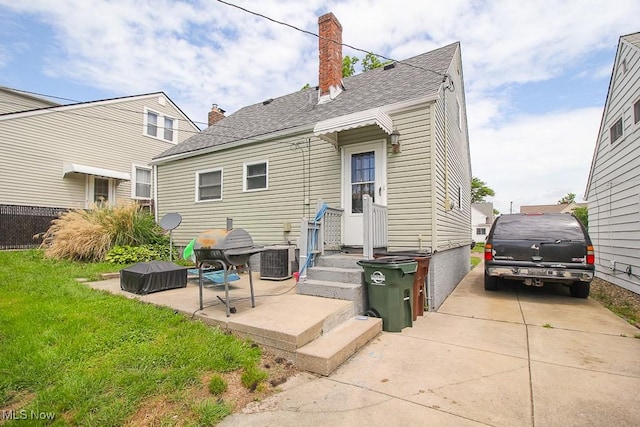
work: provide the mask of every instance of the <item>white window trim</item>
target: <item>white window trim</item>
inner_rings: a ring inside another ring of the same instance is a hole
[[[635,120],[635,108],[636,104],[639,104],[640,106],[640,98],[638,98],[632,103],[631,112],[632,120],[634,121],[634,125],[636,126],[640,126],[640,121],[639,119],[636,123]]]
[[[260,161],[255,161],[243,163],[243,192],[255,192],[264,191],[268,190],[269,186],[269,164],[268,160],[258,160]],[[259,164],[263,164],[263,162],[266,166],[266,171],[265,188],[251,189],[247,189],[247,170],[248,166],[256,165]]]
[[[201,170],[195,172],[195,203],[201,203],[218,202],[223,200],[224,188],[224,175],[223,168],[211,168],[213,169]],[[220,199],[199,200],[199,179],[200,175],[213,172],[218,172],[219,171],[221,176],[220,180],[221,186]]]
[[[132,164],[131,179],[131,199],[136,200],[151,200],[153,197],[153,183],[154,181],[153,176],[153,172],[152,167],[146,165],[136,164]],[[151,172],[151,179],[149,184],[151,189],[150,193],[150,197],[140,197],[136,195],[137,175],[136,173],[137,169],[142,169],[147,170]]]
[[[174,144],[176,144],[178,140],[178,136],[179,120],[174,117],[160,112],[152,108],[144,107],[143,122],[143,127],[142,132],[143,136]],[[147,134],[148,117],[149,112],[156,114],[158,116],[157,131],[157,135],[155,136]],[[168,140],[164,138],[165,124],[165,118],[171,119],[173,122],[172,134],[173,138],[172,140]]]

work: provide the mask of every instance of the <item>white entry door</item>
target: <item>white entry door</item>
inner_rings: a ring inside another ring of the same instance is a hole
[[[342,200],[342,206],[344,210],[343,221],[343,244],[347,246],[363,246],[363,211],[362,196],[366,194],[372,197],[375,203],[385,206],[387,202],[386,183],[386,145],[384,141],[373,143],[350,145],[342,147],[342,175],[343,179]]]

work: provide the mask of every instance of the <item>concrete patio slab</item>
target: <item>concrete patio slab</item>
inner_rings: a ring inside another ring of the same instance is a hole
[[[640,388],[640,376],[628,376],[598,372],[591,369],[580,369],[544,363],[531,362],[535,426],[640,426],[640,413],[637,392]],[[640,353],[635,350],[636,361]]]
[[[557,329],[551,329],[529,326],[529,340],[531,360],[534,361],[604,373],[640,378],[640,340],[629,336],[625,337]]]
[[[331,378],[341,383],[346,383],[455,415],[492,425],[517,425],[524,419],[531,418],[528,363],[526,358],[511,357],[492,352],[434,342],[401,334],[384,333],[341,367]],[[496,406],[492,411],[486,411],[486,407]]]
[[[491,352],[499,354],[523,358],[527,358],[527,340],[525,326],[521,324],[448,315],[440,312],[428,312],[424,314],[424,321],[415,322],[412,328],[403,329],[402,335],[430,341]]]
[[[315,378],[302,373],[295,379],[288,382],[285,389],[278,395],[261,402],[255,402],[247,406],[242,413],[227,417],[218,425],[223,426],[278,426],[282,427],[315,426],[362,426],[385,427],[395,425],[415,426],[420,425],[457,426],[479,426],[484,424],[437,409],[412,402],[399,400],[391,396],[362,388],[356,385],[342,383],[326,378]]]

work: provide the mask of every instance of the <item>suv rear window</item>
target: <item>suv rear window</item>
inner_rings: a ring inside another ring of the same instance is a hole
[[[500,239],[511,240],[546,239],[555,240],[559,239],[568,240],[584,240],[585,238],[583,231],[578,222],[573,216],[566,214],[561,214],[557,215],[503,215],[496,220],[496,224],[493,236],[494,239]]]

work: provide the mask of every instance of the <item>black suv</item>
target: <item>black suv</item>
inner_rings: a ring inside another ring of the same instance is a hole
[[[485,274],[484,278],[485,290],[496,290],[500,278],[524,281],[525,285],[542,286],[544,282],[555,282],[570,286],[571,296],[587,299],[589,294],[590,284],[594,276],[595,264],[594,248],[586,230],[577,218],[571,214],[510,214],[498,216],[495,221],[486,240],[484,257],[485,261]]]

